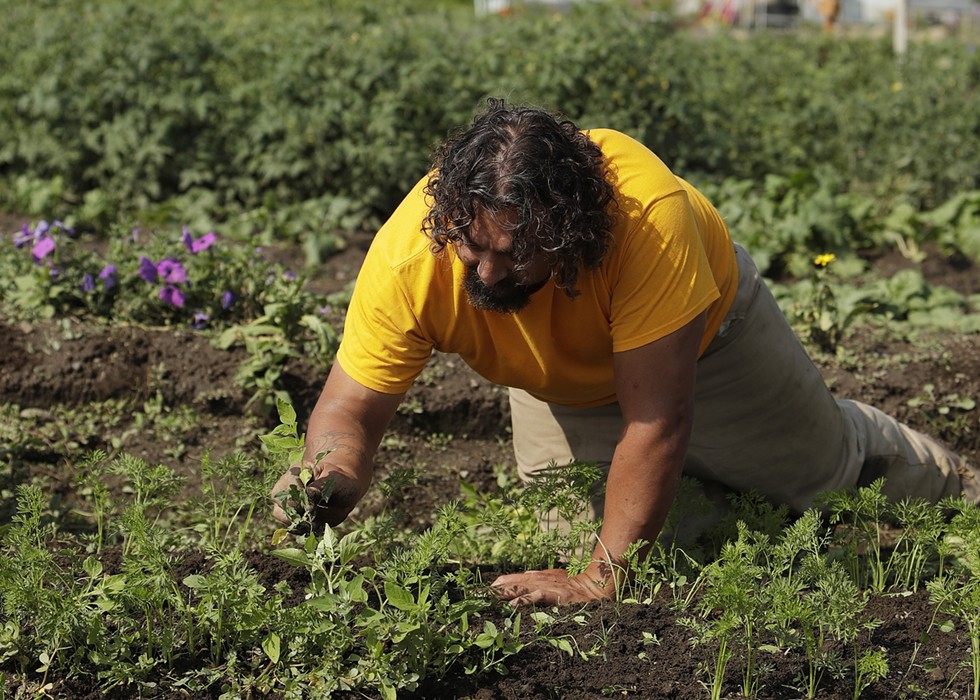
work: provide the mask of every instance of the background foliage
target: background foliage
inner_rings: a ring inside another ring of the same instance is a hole
[[[869,38],[830,38],[812,33],[707,36],[678,31],[667,21],[640,14],[627,3],[585,3],[564,15],[528,11],[511,17],[475,17],[468,4],[352,2],[224,3],[200,1],[141,3],[130,0],[21,3],[2,0],[0,36],[0,173],[7,207],[48,216],[72,209],[80,221],[100,222],[128,210],[156,219],[203,225],[231,218],[246,232],[298,238],[311,229],[371,227],[386,216],[427,167],[431,146],[469,118],[488,94],[558,109],[584,127],[607,126],[624,130],[647,144],[682,175],[703,184],[745,179],[758,187],[767,176],[811,175],[817,166],[833,175],[836,190],[863,193],[885,207],[905,202],[915,210],[932,209],[959,193],[980,189],[980,112],[977,108],[980,54],[959,42],[914,43],[905,61],[897,62],[887,41]]]

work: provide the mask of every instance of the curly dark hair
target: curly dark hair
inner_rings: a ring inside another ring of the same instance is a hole
[[[424,190],[433,203],[422,225],[423,232],[432,239],[434,253],[463,238],[479,211],[494,215],[505,211],[513,214],[513,258],[518,268],[528,265],[537,251],[548,255],[556,282],[571,298],[576,295],[575,285],[580,268],[598,268],[608,250],[616,203],[605,159],[599,148],[571,122],[534,107],[507,107],[502,100],[489,99],[485,110],[466,129],[457,132],[435,150],[432,173]]]

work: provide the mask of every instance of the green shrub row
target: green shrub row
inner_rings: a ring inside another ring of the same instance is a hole
[[[564,15],[529,12],[511,17],[479,17],[464,9],[417,10],[417,2],[393,6],[377,1],[318,3],[296,0],[267,7],[253,3],[108,1],[101,3],[0,1],[0,173],[6,205],[26,210],[39,203],[37,182],[47,183],[48,194],[97,218],[131,210],[229,215],[246,213],[257,226],[271,226],[271,213],[302,205],[313,226],[350,228],[370,225],[385,217],[426,168],[432,144],[469,119],[488,94],[559,109],[584,127],[613,126],[638,137],[687,178],[720,182],[729,177],[759,181],[769,174],[787,175],[819,165],[835,171],[848,186],[931,209],[958,192],[980,189],[980,112],[977,108],[980,54],[954,41],[913,44],[905,60],[897,63],[886,40],[758,33],[746,38],[697,35],[639,14],[626,3],[587,3]]]

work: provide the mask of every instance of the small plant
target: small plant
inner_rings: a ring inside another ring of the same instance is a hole
[[[830,266],[838,259],[834,253],[824,253],[812,258],[812,276],[806,281],[802,298],[795,304],[795,313],[798,320],[806,330],[810,340],[823,351],[832,354],[836,352],[847,328],[861,315],[873,309],[875,305],[860,291],[847,293],[832,282],[833,276]]]
[[[935,385],[928,383],[923,385],[921,394],[906,401],[909,407],[919,410],[925,417],[934,433],[945,429],[957,432],[969,432],[976,424],[976,416],[971,417],[976,405],[976,399],[966,396],[962,396],[955,392],[940,394],[936,389]]]
[[[891,573],[888,558],[881,541],[882,524],[886,521],[890,511],[887,499],[883,492],[884,478],[879,478],[866,487],[832,492],[820,496],[819,501],[827,507],[829,523],[845,525],[840,535],[845,552],[845,557],[852,569],[852,577],[862,588],[867,585],[875,592],[883,592],[887,587]]]
[[[561,558],[569,562],[568,570],[572,573],[584,570],[591,559],[595,538],[601,524],[591,521],[591,504],[593,499],[602,498],[604,471],[593,463],[575,462],[564,466],[552,465],[535,473],[519,497],[519,504],[537,513],[546,527],[546,539],[550,540],[552,554],[547,566],[555,567]]]
[[[701,613],[700,620],[685,618],[682,623],[691,627],[702,642],[713,642],[717,645],[709,689],[712,700],[718,700],[722,695],[725,672],[736,645],[743,649],[745,661],[742,679],[742,695],[755,698],[759,689],[755,655],[758,644],[758,635],[764,626],[765,602],[759,592],[764,589],[759,585],[765,574],[765,568],[759,563],[769,543],[768,538],[747,528],[744,523],[738,523],[738,539],[725,544],[717,561],[707,566],[700,576],[704,579],[703,595],[696,608]]]
[[[207,451],[201,459],[202,490],[205,498],[199,503],[203,526],[201,530],[205,537],[204,543],[218,551],[241,550],[245,543],[254,516],[260,505],[266,503],[267,489],[263,479],[256,478],[257,464],[242,452],[220,459],[213,459]],[[237,537],[233,537],[237,530]]]
[[[907,498],[895,504],[892,508],[895,520],[901,527],[900,534],[892,549],[889,561],[895,586],[901,590],[912,591],[918,590],[924,578],[933,575],[943,578],[944,557],[942,541],[946,528],[943,505],[936,506],[922,499]]]
[[[855,659],[855,683],[853,695],[853,699],[857,700],[865,689],[888,675],[889,667],[887,660],[887,652],[882,648],[871,650],[867,650]]]

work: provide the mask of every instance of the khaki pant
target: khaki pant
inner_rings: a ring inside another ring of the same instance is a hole
[[[961,460],[933,439],[911,429],[878,410],[856,401],[834,399],[820,374],[785,319],[748,253],[735,245],[740,275],[737,296],[718,334],[697,364],[694,426],[683,473],[739,491],[754,490],[801,513],[821,491],[868,484],[880,476],[886,477],[885,493],[892,501],[915,495],[933,501],[962,492],[957,468]],[[523,479],[552,463],[563,465],[575,460],[609,464],[623,428],[618,403],[589,409],[572,409],[538,401],[522,390],[510,390],[515,456]],[[602,503],[593,503],[594,515],[601,517]]]

